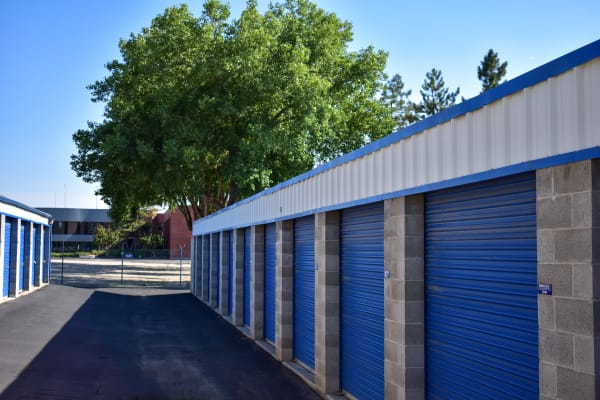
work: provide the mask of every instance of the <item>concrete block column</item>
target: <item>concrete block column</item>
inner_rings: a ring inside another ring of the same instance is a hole
[[[389,276],[384,282],[385,304],[385,399],[424,399],[425,395],[424,300],[424,203],[422,194],[386,200],[384,204],[385,221],[384,226],[384,256],[385,270],[389,272]]]
[[[218,310],[221,315],[227,315],[229,307],[229,251],[230,232],[220,232],[220,238],[219,245],[221,257],[220,258],[220,265],[219,272],[220,270],[219,286],[220,300]]]
[[[340,391],[340,260],[340,219],[338,211],[315,214],[315,259],[318,270],[316,276],[315,323],[315,384],[322,393],[334,394]]]
[[[276,222],[276,331],[276,355],[279,360],[284,361],[289,361],[293,359],[293,276],[293,259],[294,239],[293,220]]]
[[[202,300],[208,304],[210,300],[210,241],[210,235],[203,235],[202,238],[203,238],[202,245],[203,245],[202,252]]]
[[[584,161],[538,170],[536,177],[537,201],[536,208],[537,220],[538,283],[552,284],[552,295],[538,295],[539,353],[539,381],[540,397],[546,399],[600,399],[600,159]]]
[[[264,338],[264,248],[264,225],[256,225],[251,227],[251,281],[250,306],[251,312],[250,333],[250,337],[255,340]]]
[[[18,294],[18,283],[20,279],[20,270],[19,266],[20,262],[20,250],[21,236],[20,234],[22,222],[20,219],[14,220],[11,231],[11,255],[9,273],[10,280],[9,285],[9,297],[16,297]]]
[[[233,271],[233,289],[234,293],[233,297],[232,316],[233,324],[237,326],[244,326],[244,245],[244,229],[235,229],[232,231],[233,237],[232,246],[234,247],[233,254],[233,261],[234,266]]]
[[[44,225],[38,225],[37,228],[39,233],[37,241],[35,245],[37,250],[34,256],[34,266],[33,270],[34,276],[34,285],[38,288],[41,284],[41,274],[43,259],[43,241]],[[35,234],[34,239],[35,241]]]
[[[209,283],[209,303],[211,307],[216,308],[218,304],[218,281],[219,265],[218,265],[220,256],[219,237],[219,233],[214,233],[210,235],[210,251],[209,272],[210,276]]]
[[[191,236],[190,259],[191,264],[190,273],[190,290],[195,297],[196,293],[196,270],[197,266],[196,259],[196,245],[197,241],[196,236]]]

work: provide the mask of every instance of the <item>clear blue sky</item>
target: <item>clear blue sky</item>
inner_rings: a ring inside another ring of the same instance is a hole
[[[94,194],[95,186],[83,183],[70,169],[70,155],[76,151],[70,136],[78,129],[86,127],[86,121],[102,121],[102,105],[92,104],[86,85],[106,76],[105,63],[119,57],[118,40],[150,24],[151,19],[167,7],[182,2],[163,0],[3,0],[0,12],[0,115],[0,194],[34,207],[106,207]],[[600,0],[484,1],[315,0],[318,5],[353,24],[354,37],[353,50],[370,44],[389,53],[387,70],[389,74],[400,73],[408,87],[417,95],[426,72],[435,67],[442,70],[447,86],[453,89],[459,86],[465,99],[475,96],[479,91],[476,69],[487,50],[493,47],[503,61],[509,61],[507,78],[512,78],[600,38]],[[237,17],[246,4],[245,0],[231,0],[232,16]],[[202,1],[188,1],[195,16],[200,14]],[[259,7],[264,9],[269,2],[259,0]]]

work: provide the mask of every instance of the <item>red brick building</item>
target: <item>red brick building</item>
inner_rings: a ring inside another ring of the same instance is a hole
[[[169,210],[164,213],[158,214],[153,218],[153,224],[155,225],[157,232],[162,233],[164,239],[165,245],[169,250],[169,258],[179,258],[181,253],[180,244],[183,248],[183,258],[190,258],[190,252],[191,232],[183,215],[179,209],[173,210],[173,211]]]

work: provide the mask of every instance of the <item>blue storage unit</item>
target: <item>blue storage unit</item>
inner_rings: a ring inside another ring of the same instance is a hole
[[[425,198],[425,216],[426,350],[426,394],[429,399],[453,398],[538,399],[538,342],[536,224],[536,189],[534,172],[520,175],[453,188],[427,194]]]
[[[296,219],[294,223],[294,330],[293,338],[294,344],[294,357],[308,367],[314,369],[315,325],[315,267],[314,236],[315,228],[313,215],[307,217]]]
[[[51,226],[46,226],[44,230],[44,247],[43,251],[42,272],[42,279],[44,283],[49,282],[50,273],[51,251],[50,253],[51,246],[50,246],[52,238],[51,233]]]
[[[216,282],[217,294],[216,298],[217,302],[216,305],[218,306],[220,303],[220,292],[219,288],[220,280],[220,256],[219,245],[220,241],[219,234],[215,234],[217,235],[212,235],[212,255],[216,255]]]
[[[33,262],[30,279],[30,283],[32,287],[35,285],[35,278],[39,273],[40,260],[38,252],[38,245],[40,238],[40,225],[34,225],[34,240],[32,245],[33,253]]]
[[[229,270],[228,293],[229,302],[228,303],[228,315],[232,316],[233,311],[234,295],[234,235],[234,231],[230,231],[229,236],[229,264],[228,266]]]
[[[265,258],[264,263],[265,267],[264,282],[264,336],[266,340],[275,343],[275,332],[276,282],[276,223],[266,224],[265,231]]]
[[[5,234],[4,249],[3,272],[3,281],[2,296],[6,298],[9,294],[10,272],[11,249],[12,237],[12,221],[7,217],[5,220]]]
[[[203,248],[202,255],[202,278],[203,276],[202,284],[203,288],[202,295],[203,300],[209,301],[210,275],[210,235],[203,235],[202,248]]]
[[[384,203],[377,203],[342,210],[340,221],[340,364],[341,387],[343,391],[358,399],[384,399],[384,393],[384,227]]]
[[[22,221],[20,232],[20,252],[18,264],[19,272],[18,292],[22,292],[24,288],[26,268],[25,263],[26,257],[25,259],[26,243],[26,234],[29,230],[29,224],[24,224]],[[29,247],[26,248],[29,250]]]
[[[250,326],[250,322],[251,314],[250,310],[251,290],[251,228],[246,228],[244,238],[244,311],[243,315],[244,325]]]

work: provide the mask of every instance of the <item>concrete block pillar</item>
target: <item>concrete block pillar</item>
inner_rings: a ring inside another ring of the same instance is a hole
[[[233,237],[232,246],[234,247],[233,254],[233,261],[234,266],[233,271],[233,291],[232,320],[235,326],[244,326],[244,244],[244,229],[235,229],[232,231]]]
[[[210,276],[209,283],[210,284],[209,291],[209,303],[211,307],[216,308],[218,305],[218,280],[220,252],[219,239],[219,233],[214,233],[210,235],[210,251],[209,272]]]
[[[294,241],[293,220],[276,222],[276,331],[276,355],[279,360],[284,361],[289,361],[293,359],[293,276],[294,269],[293,264],[293,239]]]
[[[7,240],[6,235],[5,227],[6,217],[5,215],[0,215],[0,297],[4,296],[3,295],[4,281],[4,261],[5,257],[4,253],[5,249],[5,241]]]
[[[385,221],[384,226],[384,257],[385,269],[389,276],[384,282],[385,304],[385,342],[384,346],[385,356],[385,399],[424,399],[425,395],[424,302],[424,204],[422,194],[386,200],[384,204]]]
[[[600,399],[600,159],[594,159],[538,170],[536,177],[536,187],[538,283],[552,284],[552,295],[538,295],[539,353],[539,383],[540,397],[546,399]]]
[[[220,232],[219,249],[220,247],[220,266],[219,271],[220,275],[219,280],[219,288],[220,300],[218,310],[221,315],[227,315],[229,306],[229,251],[230,232]]]
[[[250,306],[251,310],[250,337],[255,340],[264,338],[264,248],[264,225],[256,225],[251,227],[251,281]]]
[[[315,259],[317,267],[316,282],[315,317],[315,384],[322,393],[334,394],[340,391],[340,260],[340,231],[339,227],[340,219],[338,211],[315,214]]]

